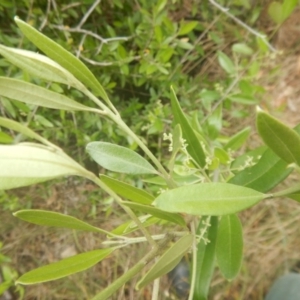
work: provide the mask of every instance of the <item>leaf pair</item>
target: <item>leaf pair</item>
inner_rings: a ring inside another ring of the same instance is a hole
[[[25,285],[41,283],[58,279],[86,270],[99,262],[108,256],[115,248],[109,248],[107,249],[101,249],[88,252],[73,256],[62,260],[33,270],[22,275],[16,282],[16,284],[21,284]],[[70,216],[54,212],[39,210],[22,210],[15,213],[13,215],[22,220],[38,225],[74,229],[107,234],[111,235],[111,233],[96,227]]]
[[[217,217],[210,217],[210,222],[205,235],[200,241],[197,246],[196,276],[194,294],[194,299],[201,300],[207,300],[211,280],[215,266],[215,258],[216,258],[219,268],[222,274],[226,279],[231,280],[236,277],[239,272],[242,263],[243,251],[243,242],[242,227],[239,218],[234,214],[232,215],[224,215],[219,222]],[[204,223],[201,218],[199,226],[197,230],[197,234],[203,234],[202,230],[205,230],[207,219]]]

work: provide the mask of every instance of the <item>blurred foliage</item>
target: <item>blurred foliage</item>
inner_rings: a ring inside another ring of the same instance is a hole
[[[144,136],[155,149],[160,142],[160,134],[167,129],[170,122],[169,95],[169,86],[173,85],[183,106],[195,111],[199,120],[210,133],[215,123],[214,104],[224,99],[224,106],[232,117],[241,118],[248,114],[248,109],[232,108],[232,103],[249,104],[256,104],[263,93],[263,88],[255,86],[254,80],[258,73],[263,59],[266,54],[258,48],[256,37],[234,23],[207,1],[182,1],[178,0],[134,1],[124,0],[101,2],[86,0],[73,3],[66,3],[58,1],[24,1],[2,1],[0,5],[1,32],[0,42],[8,46],[20,47],[31,50],[32,46],[26,39],[20,36],[12,20],[15,14],[24,19],[67,49],[81,57],[98,78],[122,115],[136,133]],[[120,132],[107,123],[83,113],[75,115],[69,113],[49,111],[1,99],[1,110],[4,114],[28,123],[47,138],[54,140],[62,146],[68,146],[70,152],[81,160],[85,159],[79,149],[90,141],[104,139],[120,143],[125,143]],[[248,0],[237,0],[226,4],[231,7],[232,13],[252,24],[256,21],[261,10],[260,4],[253,8]],[[30,76],[10,66],[9,71],[15,77],[31,80]],[[69,93],[53,83],[49,88],[62,93]],[[85,100],[80,93],[72,91],[72,98]],[[132,141],[126,140],[132,149],[137,147]],[[1,58],[0,63],[2,67],[8,66],[5,60]],[[98,4],[88,15],[89,11],[93,4]],[[2,68],[1,75],[8,75],[3,73],[6,68]],[[222,128],[219,123],[216,133]]]

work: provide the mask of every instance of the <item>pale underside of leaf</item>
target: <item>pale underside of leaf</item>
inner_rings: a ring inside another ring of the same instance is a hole
[[[109,170],[116,172],[131,174],[157,174],[157,172],[150,163],[141,156],[135,152],[127,148],[120,146],[104,142],[91,142],[86,147],[87,151],[96,162],[103,167]]]
[[[24,81],[10,78],[0,77],[0,95],[16,100],[30,104],[56,109],[67,110],[77,111],[75,110],[89,111],[90,108],[79,103],[65,96],[49,90]]]

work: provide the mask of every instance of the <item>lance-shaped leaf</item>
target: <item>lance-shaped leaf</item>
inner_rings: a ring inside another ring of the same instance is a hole
[[[38,144],[20,144],[16,145],[0,145],[0,189],[8,189],[25,186],[63,176],[70,175],[74,175],[85,176],[87,171],[74,161],[63,153],[43,146]]]
[[[93,226],[74,217],[67,215],[55,212],[42,210],[33,210],[21,210],[13,213],[14,216],[22,220],[38,225],[54,227],[74,229],[75,230],[82,230],[86,231],[102,233],[106,234],[110,234],[109,232]]]
[[[251,188],[264,193],[270,190],[282,181],[292,172],[292,168],[287,168],[288,164],[277,156],[271,149],[267,149],[257,163],[253,166],[245,169],[238,173],[232,178],[229,181],[230,183],[243,186]]]
[[[236,215],[227,215],[222,217],[219,224],[216,247],[216,256],[219,267],[221,272],[226,279],[231,280],[235,278],[239,272],[242,263],[243,251],[243,238],[242,227],[241,223],[239,219]]]
[[[33,84],[16,79],[0,77],[0,95],[16,100],[30,104],[56,109],[75,111],[88,111],[92,110],[92,109],[77,102],[65,96],[49,90],[45,88],[37,86]]]
[[[99,165],[108,170],[121,173],[132,174],[157,174],[157,172],[150,163],[141,156],[135,152],[127,148],[109,143],[105,142],[92,142],[87,145],[86,150],[90,155]]]
[[[41,267],[26,273],[19,278],[15,283],[25,285],[35,284],[55,280],[77,273],[85,270],[93,266],[108,256],[115,249],[109,248],[105,249],[96,250],[88,252],[73,256],[51,264]]]
[[[18,122],[6,118],[0,117],[0,127],[4,127],[18,132],[28,137],[36,140],[39,141],[44,144],[53,147],[57,147],[53,145],[45,139],[39,135],[29,128],[23,125]]]
[[[106,93],[102,86],[98,81],[91,71],[77,58],[72,54],[59,45],[25,22],[21,20],[17,17],[15,17],[15,21],[22,32],[25,36],[43,52],[49,57],[55,61],[60,65],[67,70],[72,74],[80,81],[92,89],[94,93],[101,96],[105,101],[110,102]]]
[[[173,269],[180,261],[183,256],[190,248],[193,242],[193,235],[186,235],[181,238],[166,251],[157,261],[141,280],[137,284],[136,289],[140,289],[150,283],[157,278],[167,273]]]
[[[202,238],[197,246],[196,278],[195,283],[196,281],[194,292],[194,299],[201,300],[206,300],[208,295],[210,284],[215,266],[215,252],[216,242],[218,230],[218,217],[212,216],[210,219],[210,225],[207,229],[207,232],[205,236],[207,243]],[[201,234],[205,224],[203,224],[201,218],[199,226],[197,230],[197,234]]]
[[[300,136],[292,129],[273,117],[259,109],[258,108],[257,114],[257,118],[256,123],[259,134],[262,138],[266,145],[271,149],[282,159],[288,163],[295,163],[300,165]]]
[[[69,72],[54,61],[43,55],[30,51],[19,49],[7,47],[0,45],[0,54],[13,64],[22,69],[26,71],[30,74],[39,78],[52,82],[56,82],[65,84],[76,88],[84,91],[85,89],[84,85],[79,81]]]
[[[266,197],[263,193],[248,188],[226,183],[202,183],[189,186],[184,186],[167,191],[159,195],[155,200],[153,204],[158,208],[170,212],[174,212],[185,213],[195,215],[222,215],[231,214],[245,209],[254,205]]]
[[[182,132],[183,137],[186,141],[187,145],[188,143],[187,150],[188,152],[195,161],[195,162],[199,164],[199,166],[204,167],[205,165],[205,155],[200,142],[195,133],[193,129],[189,123],[181,108],[175,93],[174,89],[171,86],[171,96],[170,94],[172,110],[174,118],[175,124],[180,124]]]
[[[100,175],[101,181],[102,181],[111,189],[116,193],[121,196],[127,199],[137,203],[144,204],[150,204],[153,202],[154,198],[152,195],[141,189],[135,187],[128,184],[112,178],[104,175]]]
[[[247,127],[243,129],[230,138],[226,145],[225,144],[224,149],[229,150],[227,149],[235,150],[239,149],[242,145],[244,145],[251,132],[251,128],[249,127]]]
[[[184,227],[186,226],[186,223],[182,217],[178,214],[166,212],[151,206],[144,205],[137,203],[129,202],[125,202],[124,200],[123,204],[131,208],[156,217],[161,219],[166,220],[170,222],[178,224]]]

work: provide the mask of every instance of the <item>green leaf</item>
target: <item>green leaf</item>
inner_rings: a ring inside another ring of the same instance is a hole
[[[299,3],[299,1],[297,0],[284,0],[282,4],[283,18],[285,20],[290,16],[296,7]]]
[[[30,138],[37,140],[46,145],[52,146],[54,146],[50,143],[45,139],[27,127],[23,125],[16,121],[5,118],[0,117],[0,127],[4,127],[18,132]]]
[[[183,256],[190,248],[193,242],[193,235],[186,235],[181,238],[164,253],[156,262],[141,280],[137,284],[135,288],[140,289],[150,283],[157,278],[167,273],[173,269],[180,261]]]
[[[261,146],[259,147],[254,149],[246,152],[243,154],[239,156],[233,161],[231,165],[231,169],[233,173],[237,173],[245,168],[249,161],[250,161],[255,164],[258,162],[258,161],[268,148],[267,146]]]
[[[268,13],[269,15],[275,23],[280,24],[284,22],[290,15],[298,4],[298,0],[286,0],[282,3],[275,1],[271,2],[268,8]]]
[[[36,269],[26,273],[19,278],[15,283],[25,285],[35,284],[55,280],[77,273],[85,270],[93,266],[108,256],[115,249],[109,248],[105,249],[96,250],[84,253],[68,258],[62,260]]]
[[[259,109],[257,112],[256,126],[259,133],[265,144],[271,149],[282,159],[288,163],[293,163],[300,164],[300,137],[297,132],[287,126],[279,121],[268,114]]]
[[[185,35],[192,31],[198,24],[198,21],[192,21],[188,22],[182,21],[180,24],[179,33],[178,31],[178,36]]]
[[[153,202],[154,198],[152,195],[141,189],[132,186],[128,184],[112,178],[104,175],[100,175],[100,178],[102,182],[103,182],[111,189],[116,193],[121,196],[127,199],[137,203],[144,204],[150,204]]]
[[[56,82],[65,84],[76,88],[80,90],[84,90],[85,88],[72,74],[63,68],[58,64],[52,60],[45,56],[34,52],[25,50],[7,47],[0,45],[0,54],[13,64],[22,69],[26,71],[30,74],[39,78],[52,82]]]
[[[0,190],[8,189],[25,186],[63,176],[70,175],[74,175],[85,176],[86,170],[62,152],[57,151],[38,144],[19,144],[17,145],[0,145]]]
[[[218,60],[220,65],[226,72],[226,73],[230,74],[234,74],[236,71],[235,65],[234,64],[230,58],[224,53],[220,51],[218,51]]]
[[[292,172],[292,168],[288,168],[288,164],[277,156],[271,149],[267,149],[259,160],[254,166],[246,168],[238,173],[232,178],[228,181],[231,183],[251,188],[261,192],[267,192],[273,188],[282,181]]]
[[[12,143],[14,139],[11,136],[4,132],[0,131],[0,145],[1,143],[4,144],[10,144]]]
[[[243,253],[243,238],[242,227],[241,223],[239,219],[236,215],[227,215],[222,217],[219,223],[217,239],[216,246],[216,256],[219,267],[221,272],[226,279],[231,280],[235,278],[238,274],[242,263]]]
[[[207,129],[210,139],[214,140],[217,138],[222,127],[222,105],[219,105],[210,115],[207,120]]]
[[[87,145],[86,150],[95,161],[104,168],[116,172],[130,174],[157,174],[157,172],[150,163],[141,156],[135,152],[127,148],[109,143],[105,142],[92,142]]]
[[[251,128],[249,127],[247,127],[243,129],[230,138],[226,145],[224,147],[225,150],[231,149],[232,150],[237,150],[243,145],[244,145],[250,134],[251,130]]]
[[[165,211],[184,213],[195,215],[222,215],[231,214],[243,210],[252,206],[265,198],[264,194],[248,188],[226,183],[203,183],[190,186],[183,186],[165,192],[159,195],[155,200],[153,204],[158,208]]]
[[[38,225],[55,227],[66,228],[72,229],[109,234],[108,232],[84,222],[74,217],[59,213],[50,211],[40,210],[34,210],[28,209],[30,210],[21,210],[13,213],[14,216],[22,220]]]
[[[230,160],[230,158],[228,154],[224,149],[216,147],[214,150],[214,155],[220,162],[220,163],[224,164],[228,164]]]
[[[205,162],[205,155],[200,142],[195,133],[193,129],[189,123],[181,108],[175,93],[174,89],[171,87],[171,103],[175,124],[180,124],[182,132],[183,137],[186,141],[187,145],[188,143],[187,150],[188,152],[194,160],[199,166],[204,167],[206,163]]]
[[[232,51],[237,53],[239,54],[248,55],[246,56],[251,55],[253,54],[253,50],[249,46],[244,43],[235,43],[232,47]]]
[[[228,95],[228,99],[232,101],[233,102],[239,103],[245,105],[253,105],[258,103],[258,100],[251,95],[247,95],[240,93],[241,94],[237,94],[229,96]]]
[[[125,202],[125,201],[121,203],[131,208],[151,215],[161,219],[166,220],[170,222],[178,224],[184,227],[186,227],[186,223],[182,216],[178,215],[180,214],[169,213],[161,210],[154,207],[140,204],[131,202]]]
[[[0,77],[0,95],[6,97],[23,102],[30,104],[41,106],[49,108],[65,110],[74,111],[88,111],[92,110],[92,109],[77,102],[65,96],[49,90],[45,88],[37,86],[33,84],[16,79]]]
[[[210,225],[207,230],[205,237],[208,241],[206,244],[202,238],[197,246],[197,250],[196,279],[195,281],[196,283],[194,291],[194,300],[207,300],[210,284],[212,278],[215,265],[215,253],[216,241],[218,230],[218,217],[210,217]],[[197,234],[202,234],[201,229],[203,229],[206,224],[203,224],[201,218],[199,226],[197,230]]]
[[[106,93],[102,86],[95,77],[85,64],[84,64],[77,58],[72,54],[56,43],[25,22],[21,20],[17,17],[15,17],[15,21],[22,32],[25,36],[43,52],[50,58],[57,62],[60,65],[67,70],[72,74],[80,81],[92,89],[95,94],[100,95],[107,103],[111,103],[110,102]]]

